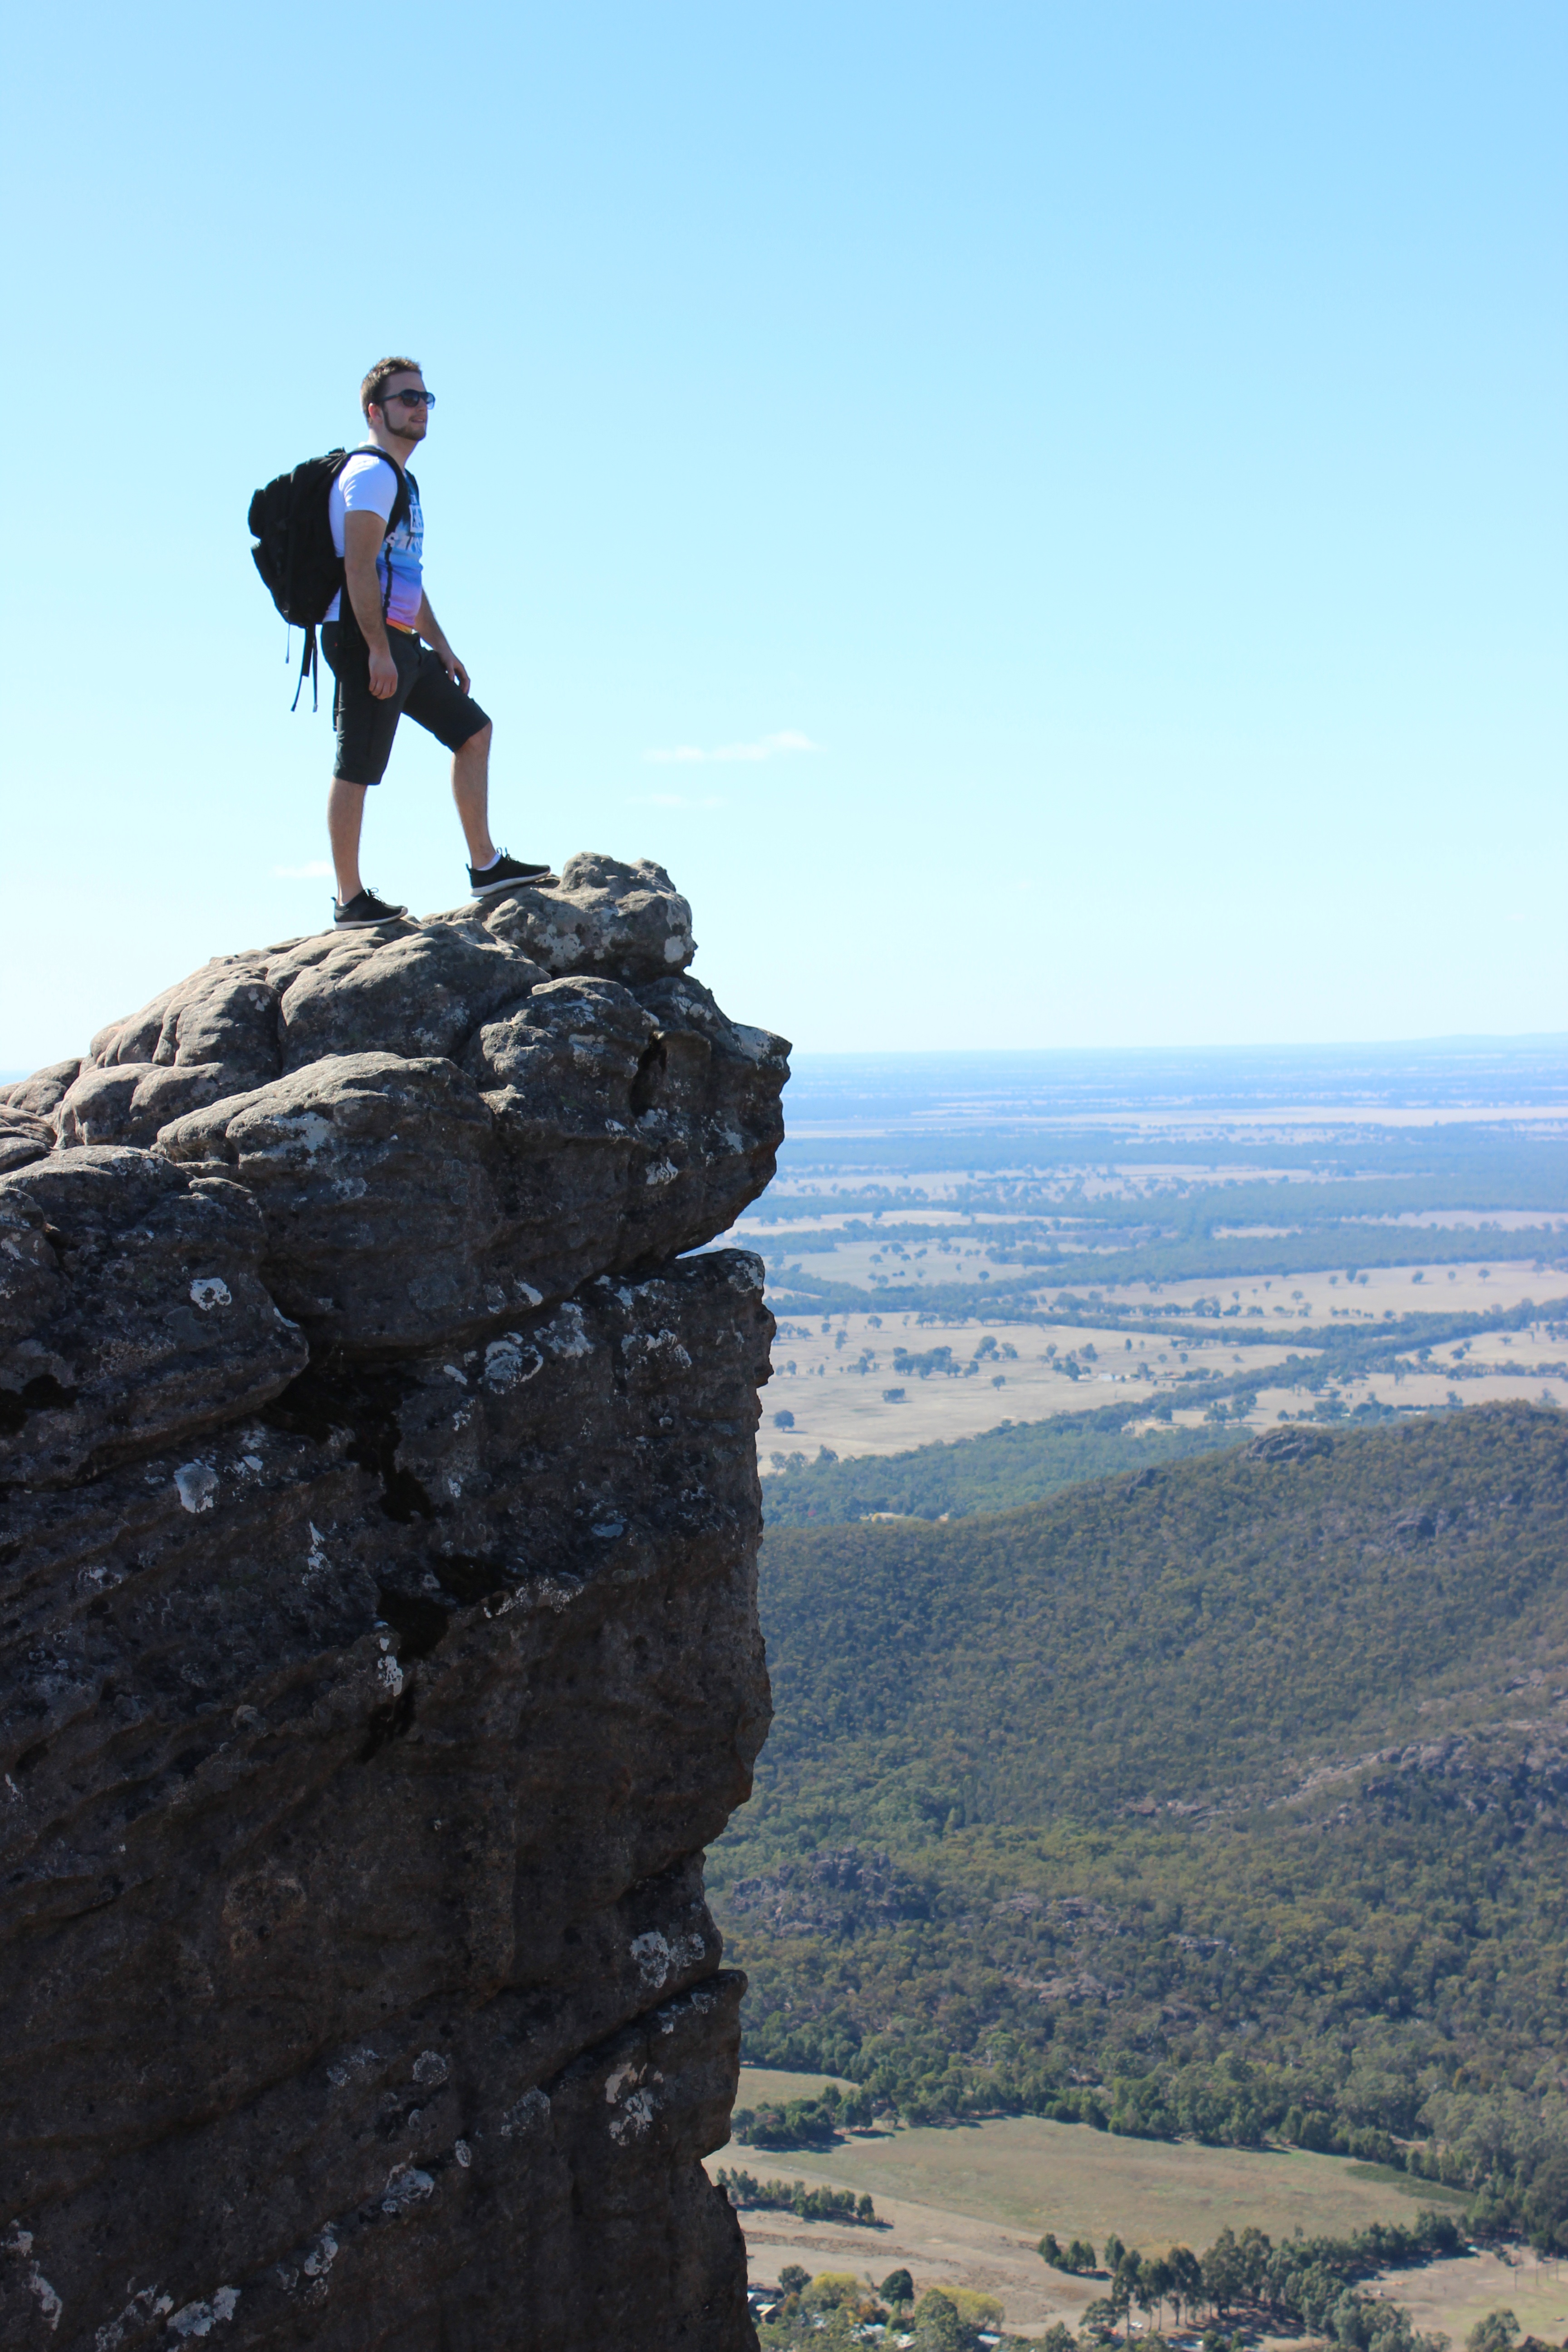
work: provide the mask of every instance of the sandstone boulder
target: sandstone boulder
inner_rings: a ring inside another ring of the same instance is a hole
[[[47,1155],[57,1141],[54,1128],[47,1118],[37,1113],[0,1102],[0,1174]]]
[[[60,1141],[67,1146],[129,1145],[145,1147],[153,1144],[162,1128],[189,1111],[240,1094],[256,1082],[253,1072],[223,1064],[171,1066],[147,1063],[118,1063],[101,1066],[88,1066],[58,1104],[53,1118]]]
[[[1247,1449],[1247,1458],[1271,1464],[1288,1464],[1299,1462],[1333,1452],[1333,1440],[1328,1432],[1315,1426],[1296,1424],[1279,1426],[1266,1430],[1252,1441]]]
[[[97,1033],[88,1056],[93,1066],[223,1064],[239,1074],[239,1084],[254,1084],[277,1074],[280,1066],[278,1041],[278,991],[267,979],[266,951],[218,959],[153,999],[142,1011]]]
[[[0,1087],[0,1103],[19,1113],[47,1117],[79,1074],[83,1064],[79,1055],[46,1066],[26,1078]]]
[[[479,1328],[517,1303],[532,1304],[543,1294],[497,1259],[504,1222],[492,1174],[492,1112],[475,1087],[446,1058],[366,1054],[323,1058],[266,1087],[189,1116],[163,1129],[158,1150],[173,1164],[232,1174],[258,1203],[267,1232],[266,1276],[281,1307],[319,1339],[362,1350],[411,1347]]]
[[[700,984],[689,979],[637,992],[607,980],[543,980],[504,1018],[479,1025],[458,1065],[443,1055],[399,1058],[388,1052],[323,1055],[269,1086],[174,1119],[159,1133],[157,1150],[178,1164],[230,1171],[258,1202],[268,1229],[267,1277],[285,1311],[321,1342],[361,1352],[425,1346],[437,1332],[478,1333],[521,1304],[563,1297],[594,1272],[636,1268],[699,1245],[726,1230],[771,1177],[782,1126],[777,1102],[788,1069],[782,1040],[730,1024]],[[357,1006],[366,990],[399,990],[429,930],[369,951],[344,970],[331,958],[284,993],[285,1018],[300,988],[328,991],[336,970]]]
[[[32,1488],[73,1480],[157,1445],[179,1441],[268,1402],[303,1369],[308,1353],[303,1335],[282,1316],[258,1275],[265,1232],[251,1197],[231,1182],[194,1183],[166,1162],[139,1151],[86,1148],[0,1176],[0,1480]]]
[[[64,1145],[151,1145],[162,1127],[187,1112],[261,1085],[279,1073],[279,990],[266,978],[267,954],[216,959],[187,980],[162,992],[137,1013],[108,1025],[95,1035],[87,1058],[49,1108]]]
[[[472,902],[445,919],[464,922],[479,908],[485,929],[497,940],[531,957],[554,977],[578,973],[605,977],[629,984],[656,981],[686,968],[695,952],[690,909],[662,867],[645,860],[627,865],[597,854],[580,854],[568,860],[555,887],[522,890],[492,899]]]
[[[293,1071],[326,1055],[378,1051],[415,1057],[458,1054],[479,1023],[522,997],[549,976],[543,968],[493,939],[477,922],[401,928],[395,935],[361,934],[336,945],[332,953],[288,982],[280,1005],[283,1067]]]

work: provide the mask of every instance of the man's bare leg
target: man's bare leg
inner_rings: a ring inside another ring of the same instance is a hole
[[[469,866],[476,868],[492,864],[497,852],[488,825],[488,771],[492,729],[489,722],[454,752],[452,766],[453,796],[468,850]]]
[[[363,888],[359,866],[359,851],[366,787],[334,776],[330,784],[328,805],[329,835],[337,885],[338,903],[345,907]]]

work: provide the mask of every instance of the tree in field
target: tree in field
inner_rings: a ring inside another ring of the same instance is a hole
[[[1168,2257],[1144,2258],[1142,2263],[1135,2295],[1141,2309],[1147,2315],[1157,2311],[1163,2320],[1163,2305],[1173,2293],[1173,2274]]]
[[[1270,2237],[1253,2224],[1245,2228],[1237,2244],[1242,2290],[1255,2300],[1265,2291],[1273,2250]]]
[[[938,2288],[931,2288],[922,2296],[914,2315],[914,2352],[963,2352],[964,2336],[956,2305]]]
[[[1115,2263],[1110,2291],[1110,2299],[1119,2311],[1125,2315],[1135,2299],[1139,2299],[1142,2275],[1142,2260],[1136,2249],[1123,2249]]]
[[[1466,2339],[1466,2352],[1511,2352],[1521,2335],[1520,2323],[1511,2310],[1504,2308],[1486,2314],[1470,2330]]]
[[[803,2267],[797,2264],[789,2264],[781,2269],[779,2282],[781,2291],[784,2295],[798,2294],[810,2282],[810,2273]]]
[[[914,2286],[911,2275],[907,2268],[900,2268],[891,2273],[881,2283],[879,2293],[889,2303],[896,2307],[910,2304],[914,2299]]]
[[[1203,2290],[1202,2266],[1196,2255],[1184,2246],[1172,2248],[1165,2259],[1173,2282],[1167,2291],[1175,2307],[1179,2325],[1182,2310],[1190,2311],[1201,2297]]]
[[[1201,2275],[1203,2291],[1217,2313],[1224,2315],[1239,2297],[1244,2288],[1243,2264],[1234,2232],[1227,2225],[1203,2255]]]
[[[802,2297],[806,2306],[817,2312],[830,2312],[847,2303],[858,2303],[860,2293],[859,2282],[853,2273],[823,2272],[811,2280]]]

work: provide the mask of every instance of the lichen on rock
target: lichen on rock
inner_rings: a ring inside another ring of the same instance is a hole
[[[769,1706],[755,1601],[757,1397],[772,1333],[756,1259],[712,1244],[773,1174],[787,1046],[731,1022],[690,973],[691,915],[660,867],[574,858],[560,884],[415,921],[220,959],[95,1036],[89,1053],[0,1091],[0,2102],[5,2110],[0,2340],[80,2352],[194,2340],[337,2352],[751,2346],[739,2231],[699,2160],[727,2135],[742,1993],[701,1895],[701,1853],[747,1792]]]

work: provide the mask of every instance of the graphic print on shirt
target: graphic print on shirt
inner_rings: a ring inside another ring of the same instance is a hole
[[[377,577],[387,620],[408,629],[416,626],[423,599],[422,574],[423,520],[417,488],[411,475],[406,477],[409,495],[407,513],[377,557]],[[378,453],[352,456],[331,486],[329,513],[334,550],[341,557],[344,547],[344,518],[349,511],[374,511],[384,522],[390,516],[396,497],[398,475],[393,463]],[[335,595],[324,617],[329,621],[339,619],[342,600]],[[388,598],[388,570],[392,586]]]

